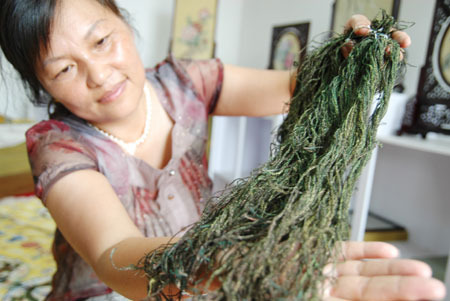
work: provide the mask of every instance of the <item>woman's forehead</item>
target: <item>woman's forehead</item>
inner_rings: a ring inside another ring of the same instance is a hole
[[[53,22],[50,29],[49,44],[50,48],[58,44],[63,44],[67,42],[74,42],[77,44],[89,39],[97,30],[103,28],[108,24],[119,19],[116,15],[107,8],[100,5],[97,1],[91,0],[61,0],[56,8]]]
[[[60,0],[56,7],[53,25],[52,32],[65,31],[74,31],[81,27],[90,26],[94,25],[98,20],[107,18],[114,14],[94,0]]]
[[[97,1],[91,0],[60,0],[55,8],[55,12],[49,36],[48,44],[41,53],[41,61],[44,66],[51,62],[53,57],[63,55],[67,48],[80,46],[83,42],[87,41],[97,30],[112,20],[116,16],[110,11],[101,5]]]

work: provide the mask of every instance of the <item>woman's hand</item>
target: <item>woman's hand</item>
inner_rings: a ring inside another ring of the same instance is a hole
[[[345,30],[352,30],[358,35],[365,36],[370,33],[370,26],[371,22],[366,16],[362,15],[353,15],[346,23]],[[402,31],[392,31],[392,38],[398,42],[401,48],[408,48],[411,44],[411,39],[408,34]],[[353,47],[353,43],[350,41],[342,47],[342,52],[344,57],[347,57]],[[401,55],[403,59],[403,54],[401,54]],[[386,50],[389,51],[389,49]]]
[[[327,267],[328,273],[337,277],[334,285],[328,288],[324,300],[329,301],[372,300],[384,301],[391,300],[442,300],[445,296],[445,287],[441,281],[431,278],[432,272],[430,267],[426,264],[417,260],[399,259],[395,259],[398,255],[398,250],[393,246],[389,244],[380,242],[345,242],[343,250],[343,261],[339,263],[335,269]]]

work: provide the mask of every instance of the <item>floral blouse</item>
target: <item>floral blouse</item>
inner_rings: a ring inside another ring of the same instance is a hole
[[[154,68],[148,69],[146,75],[155,90],[162,104],[174,122],[172,133],[172,157],[164,168],[158,169],[135,157],[127,154],[115,143],[92,128],[84,121],[72,115],[58,120],[43,121],[32,127],[26,134],[29,158],[35,182],[35,192],[45,206],[47,194],[51,186],[62,177],[74,171],[86,169],[92,169],[101,172],[109,181],[132,219],[145,236],[150,237],[175,235],[197,220],[202,211],[205,200],[209,198],[212,185],[207,173],[206,149],[208,116],[214,109],[220,93],[223,77],[223,64],[217,59],[198,61],[176,60],[171,56]],[[53,278],[53,288],[47,300],[78,300],[110,293],[110,289],[97,278],[93,270],[73,249],[57,229],[52,250],[57,264],[57,270]]]

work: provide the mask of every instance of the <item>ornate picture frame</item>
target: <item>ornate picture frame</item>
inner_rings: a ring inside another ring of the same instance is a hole
[[[342,33],[344,29],[345,22],[354,14],[362,14],[366,16],[370,19],[372,19],[380,13],[381,9],[385,10],[387,14],[391,15],[395,18],[399,17],[398,16],[400,4],[400,0],[363,0],[365,1],[357,0],[335,0],[333,6],[333,12],[331,26],[331,33]]]
[[[172,37],[170,43],[169,51],[175,58],[192,59],[208,59],[214,57],[215,49],[215,31],[218,0],[176,0],[172,28]]]
[[[428,132],[434,132],[450,134],[450,0],[437,0],[435,10],[433,22],[431,29],[426,61],[424,66],[421,69],[418,88],[416,95],[408,103],[406,109],[400,134],[404,132],[413,133],[419,133],[425,137]]]
[[[272,36],[270,59],[268,68],[276,70],[290,70],[293,66],[297,65],[305,53],[304,50],[308,41],[309,28],[310,24],[309,22],[295,24],[283,25],[273,27]]]

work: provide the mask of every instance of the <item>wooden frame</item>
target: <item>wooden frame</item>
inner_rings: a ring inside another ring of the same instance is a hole
[[[305,53],[306,45],[308,40],[309,28],[309,23],[301,23],[297,24],[293,24],[277,26],[273,27],[270,60],[268,69],[283,70],[288,70],[297,65]]]
[[[172,35],[169,51],[175,58],[194,59],[208,59],[214,57],[215,49],[215,30],[216,24],[217,0],[176,0],[173,20]]]
[[[435,10],[434,18],[431,30],[426,60],[425,64],[421,69],[419,83],[416,95],[408,102],[405,112],[402,127],[399,133],[407,132],[412,133],[420,133],[424,138],[428,132],[437,132],[446,134],[450,134],[450,0],[437,0]]]
[[[357,0],[335,0],[333,7],[332,24],[331,29],[332,33],[342,33],[344,29],[345,22],[354,14],[362,14],[366,16],[371,20],[379,14],[381,9],[385,10],[387,14],[391,15],[395,18],[399,17],[398,16],[399,8],[400,4],[400,0],[363,0],[365,1]]]

